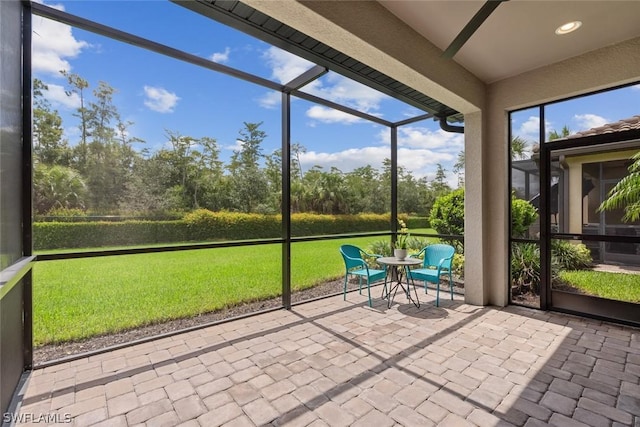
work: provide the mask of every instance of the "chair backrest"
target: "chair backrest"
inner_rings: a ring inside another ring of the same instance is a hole
[[[347,270],[356,267],[363,267],[362,262],[365,262],[362,258],[361,249],[355,246],[347,244],[340,247],[340,251],[343,257]]]
[[[455,252],[455,248],[453,246],[445,244],[434,244],[426,247],[425,252],[424,262],[424,266],[433,266],[437,267],[442,259],[451,257],[452,258],[446,261],[442,264],[443,268],[451,269],[452,259]]]

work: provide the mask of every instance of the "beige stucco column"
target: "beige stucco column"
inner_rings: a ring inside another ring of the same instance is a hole
[[[465,302],[476,305],[486,305],[489,300],[489,287],[485,279],[485,271],[490,258],[487,251],[491,238],[485,232],[484,224],[493,213],[490,208],[485,210],[484,206],[488,191],[487,185],[488,181],[484,178],[486,166],[492,163],[487,161],[484,146],[485,138],[483,137],[486,127],[483,122],[483,112],[465,114],[465,273]]]

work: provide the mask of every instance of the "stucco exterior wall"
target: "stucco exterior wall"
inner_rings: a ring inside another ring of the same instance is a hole
[[[586,163],[595,163],[630,159],[633,155],[637,153],[637,149],[625,151],[609,152],[567,157],[565,160],[569,170],[568,176],[569,200],[569,233],[582,233],[582,226],[585,221],[584,214],[585,207],[583,202],[582,191],[582,165]]]

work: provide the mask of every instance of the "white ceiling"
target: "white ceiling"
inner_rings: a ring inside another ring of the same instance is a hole
[[[453,59],[485,82],[490,83],[603,47],[640,36],[640,1],[634,0],[622,1],[602,0],[598,1],[568,0],[547,1],[537,0],[512,0],[501,3],[496,9],[455,55]],[[466,1],[452,1],[378,0],[382,5],[415,30],[444,51],[484,3],[484,0]],[[575,20],[583,21],[582,27],[571,34],[559,36],[554,33],[555,29],[564,23]]]

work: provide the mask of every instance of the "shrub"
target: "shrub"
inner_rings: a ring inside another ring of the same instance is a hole
[[[170,221],[129,220],[115,222],[99,221],[65,222],[59,221],[34,223],[34,250],[131,245],[164,244],[194,241],[200,242],[222,240],[243,240],[265,238],[280,238],[282,234],[282,221],[280,215],[269,215],[223,212],[214,212],[204,209],[198,209],[183,216],[181,220]],[[389,230],[390,216],[374,214],[348,215],[336,215],[294,214],[292,218],[292,234],[296,236],[330,234],[341,234]]]
[[[514,243],[512,247],[511,260],[511,276],[512,284],[521,291],[528,286],[535,294],[539,294],[539,287],[541,276],[540,253],[537,243]]]
[[[407,240],[407,246],[409,250],[410,254],[413,253],[419,252],[421,250],[426,246],[433,243],[432,241],[427,238],[413,237],[412,237]]]
[[[439,234],[452,235],[464,235],[464,187],[453,191],[443,196],[437,198],[431,210],[429,220],[431,225]],[[447,239],[442,239],[443,241],[452,245],[456,248],[456,252],[463,253],[464,247],[460,241]]]
[[[75,208],[55,208],[42,215],[37,214],[33,217],[35,221],[61,221],[65,222],[76,221],[84,221],[87,217],[87,212],[81,209]]]
[[[430,213],[430,224],[439,234],[460,235],[464,233],[464,189],[462,188],[437,198]]]
[[[464,254],[456,253],[455,252],[454,257],[452,263],[452,273],[457,276],[461,278],[464,278],[464,265],[465,259]]]
[[[534,206],[529,202],[525,200],[512,197],[511,204],[511,224],[512,236],[517,237],[521,237],[526,236],[529,227],[536,221],[538,214]]]
[[[568,241],[560,240],[552,240],[551,247],[552,253],[552,257],[558,265],[558,267],[564,270],[579,270],[591,267],[592,263],[592,258],[589,250],[583,243],[576,244]]]
[[[464,188],[460,188],[436,199],[430,214],[430,224],[439,234],[452,235],[464,235]],[[513,197],[511,205],[512,207],[512,234],[515,236],[521,236],[525,235],[528,229],[536,220],[538,215],[536,209],[527,201]],[[463,253],[464,248],[462,243],[455,240],[443,239],[443,241],[454,246],[459,253]]]
[[[55,208],[46,213],[48,216],[67,217],[86,217],[87,215],[85,211],[81,209],[75,208]]]
[[[381,239],[373,242],[368,245],[365,251],[369,253],[385,256],[393,256],[393,248],[389,239]],[[430,240],[426,238],[410,237],[407,241],[407,247],[410,255],[415,255],[427,245],[431,244]]]
[[[291,215],[292,236],[303,236],[337,234],[343,234],[374,231],[388,231],[390,224],[390,214],[368,214],[346,215],[324,215],[305,213],[297,213]]]
[[[382,240],[377,240],[373,242],[368,245],[365,251],[372,254],[376,254],[381,255],[387,257],[392,256],[393,250],[390,239],[380,239]]]
[[[539,294],[539,288],[541,277],[541,271],[540,252],[539,245],[535,243],[513,243],[511,254],[511,273],[512,285],[516,287],[520,292],[524,292],[528,287],[535,295]],[[551,268],[551,279],[552,283],[558,280],[559,270],[557,262],[552,257]]]
[[[405,219],[404,219],[406,224],[408,228],[412,229],[421,228],[428,228],[432,227],[430,225],[429,218],[427,217],[410,216]],[[404,218],[400,214],[401,219]]]
[[[206,209],[198,209],[185,215],[183,219],[189,230],[189,240],[204,241],[229,239],[227,240],[240,240],[262,238],[276,238],[281,236],[281,217],[278,215],[267,215],[248,213],[236,213],[220,211],[216,212],[210,211]]]

